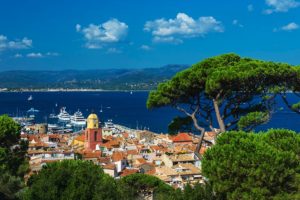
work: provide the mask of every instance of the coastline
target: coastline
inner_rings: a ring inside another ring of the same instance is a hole
[[[56,89],[5,89],[2,88],[1,87],[0,92],[17,92],[15,93],[22,92],[149,92],[152,90],[115,90],[97,89],[66,89],[62,88]]]

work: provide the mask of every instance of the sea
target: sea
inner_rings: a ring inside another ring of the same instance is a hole
[[[86,118],[92,112],[97,114],[102,123],[111,120],[116,124],[118,124],[135,129],[146,129],[158,133],[167,133],[169,124],[175,116],[184,116],[180,112],[170,107],[161,108],[152,110],[148,110],[146,107],[146,103],[149,93],[145,91],[140,91],[131,93],[127,92],[103,91],[91,92],[83,92],[0,92],[0,114],[7,114],[13,117],[28,116],[28,110],[32,108],[40,111],[36,113],[35,122],[38,123],[56,123],[48,117],[51,113],[57,115],[62,107],[66,107],[66,109],[71,115],[78,110],[80,110]],[[271,128],[285,128],[294,130],[300,133],[300,115],[293,112],[290,112],[279,98],[277,108],[273,114],[271,120],[267,123],[256,128],[257,131],[264,130]],[[300,100],[295,97],[288,97],[295,102]],[[32,100],[28,101],[29,96],[32,96]]]

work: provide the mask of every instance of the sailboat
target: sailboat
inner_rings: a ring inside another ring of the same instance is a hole
[[[31,94],[28,98],[28,101],[32,101],[33,99],[32,95]]]
[[[104,112],[103,111],[102,108],[102,104],[101,106],[100,113]]]

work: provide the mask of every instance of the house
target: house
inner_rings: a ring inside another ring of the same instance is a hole
[[[207,145],[205,146],[210,146],[214,145],[216,140],[217,134],[217,132],[212,132],[212,131],[210,132],[205,132],[204,137],[203,139],[205,144]]]
[[[108,174],[109,175],[114,178],[118,176],[117,170],[115,165],[114,163],[110,163],[102,166],[104,173]]]
[[[140,131],[136,132],[136,137],[139,141],[143,141],[142,140],[147,143],[152,142],[155,134],[153,132],[145,130],[146,131]]]
[[[203,177],[202,177],[200,169],[189,163],[185,163],[187,164],[178,164],[171,167],[166,166],[156,167],[154,175],[164,181],[171,185],[176,187],[183,188],[185,184],[190,183],[204,182],[203,181]]]
[[[141,173],[152,175],[155,173],[155,165],[151,163],[144,163],[140,165],[139,168]]]
[[[84,134],[80,134],[82,135],[78,135],[77,138],[76,136],[72,142],[72,146],[75,146],[84,147],[85,137],[85,135]]]
[[[120,151],[114,151],[111,157],[112,161],[116,166],[117,172],[120,173],[127,165],[127,161],[125,153]]]
[[[180,133],[178,134],[172,138],[173,143],[186,144],[193,144],[193,138],[189,135],[191,134],[185,133]]]
[[[168,155],[165,154],[161,156],[161,159],[165,166],[169,167],[173,167],[174,165],[186,163],[190,163],[194,165],[196,161],[195,158],[194,153],[190,153],[186,154],[182,154]]]
[[[102,134],[103,138],[105,138],[109,136],[112,136],[113,134],[113,130],[110,128],[103,128],[102,130]]]
[[[130,168],[131,169],[127,168],[123,170],[120,174],[121,177],[127,176],[132,174],[139,173],[139,170],[138,169]]]
[[[85,160],[91,161],[96,164],[98,164],[98,159],[101,157],[102,153],[101,151],[97,150],[95,151],[86,151],[82,152],[82,159]]]

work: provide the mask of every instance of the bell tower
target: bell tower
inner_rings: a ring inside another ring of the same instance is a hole
[[[87,119],[87,127],[85,131],[85,149],[88,150],[95,150],[97,144],[101,144],[102,142],[102,130],[100,126],[99,125],[99,120],[97,115],[92,113],[92,114],[89,115]]]

